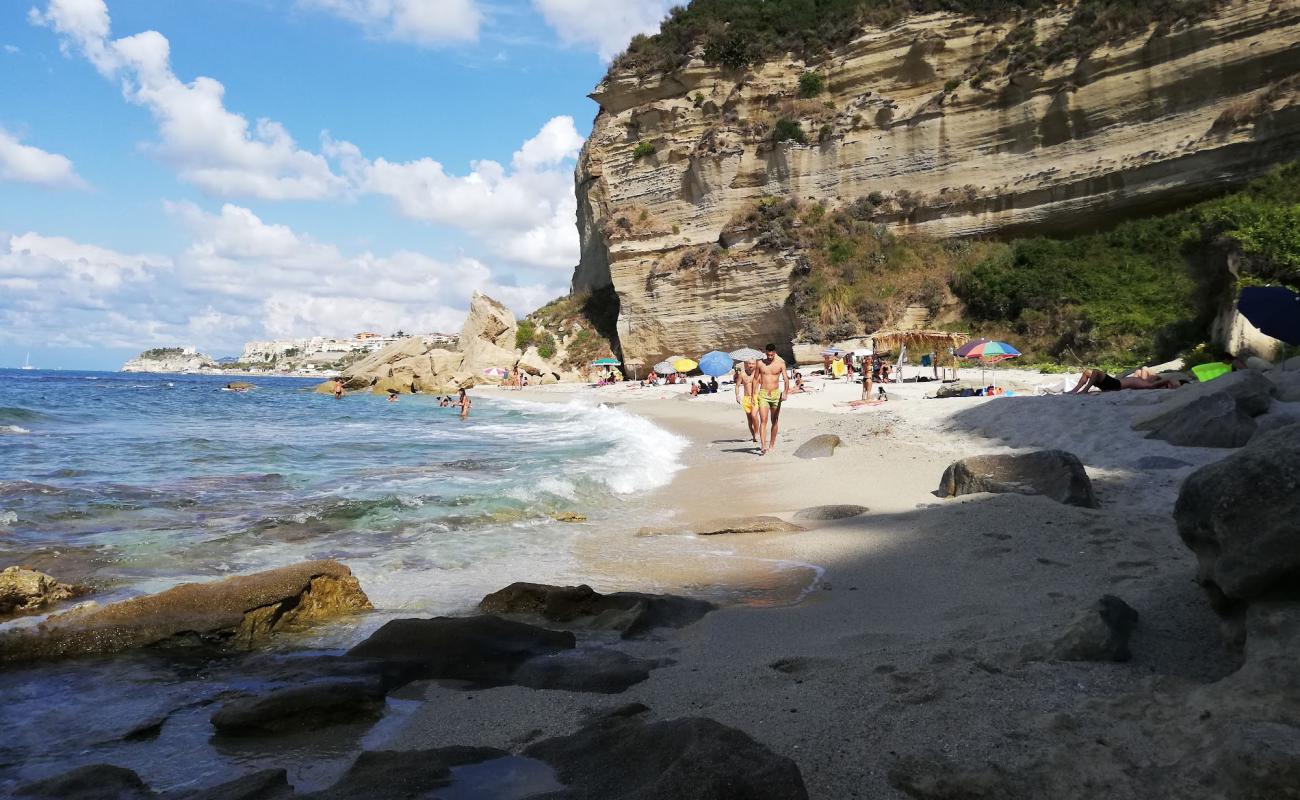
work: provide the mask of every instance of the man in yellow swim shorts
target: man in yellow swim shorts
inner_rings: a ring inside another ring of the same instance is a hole
[[[754,399],[759,418],[758,430],[761,455],[765,455],[776,446],[780,408],[789,393],[789,378],[785,362],[776,353],[775,345],[770,343],[765,347],[765,358],[755,364],[757,384]],[[767,427],[770,418],[770,431]]]
[[[745,415],[752,441],[757,442],[757,417],[755,405],[753,399],[757,377],[754,360],[746,360],[742,366],[735,368],[735,391],[737,403],[741,405]]]

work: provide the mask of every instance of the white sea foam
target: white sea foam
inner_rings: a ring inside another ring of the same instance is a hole
[[[17,435],[30,434],[31,431],[20,426],[16,425],[0,425],[0,434],[8,434]]]
[[[16,523],[18,519],[16,512],[10,511],[0,511],[0,525],[11,525]]]

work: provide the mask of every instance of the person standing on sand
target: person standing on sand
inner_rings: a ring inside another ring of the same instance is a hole
[[[471,401],[467,394],[467,392],[463,387],[459,391],[459,398],[458,403],[452,405],[458,405],[460,409],[460,418],[464,419],[468,417],[471,406]]]
[[[759,415],[759,423],[760,455],[766,455],[770,449],[775,449],[781,404],[789,397],[789,377],[785,362],[776,353],[775,344],[769,343],[765,349],[765,358],[756,363],[756,377],[757,383],[754,402]],[[770,430],[767,426],[770,418]]]
[[[758,442],[758,434],[756,412],[754,401],[757,374],[755,367],[755,361],[751,359],[744,362],[742,366],[736,368],[735,381],[735,389],[736,401],[743,408],[752,442]]]

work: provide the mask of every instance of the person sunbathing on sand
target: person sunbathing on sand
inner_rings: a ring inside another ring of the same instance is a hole
[[[1163,378],[1145,368],[1141,368],[1129,376],[1118,378],[1110,375],[1099,369],[1086,369],[1075,388],[1065,393],[1070,394],[1085,394],[1095,387],[1101,392],[1111,392],[1126,389],[1140,390],[1155,389],[1176,389],[1180,384],[1175,381]]]

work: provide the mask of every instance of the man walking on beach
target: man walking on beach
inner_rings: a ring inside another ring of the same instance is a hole
[[[737,368],[735,374],[735,390],[736,400],[741,406],[744,411],[752,441],[758,442],[758,427],[756,410],[754,406],[754,398],[757,375],[755,366],[756,362],[752,359],[744,362],[742,366]]]
[[[769,343],[765,349],[765,358],[756,364],[757,389],[753,400],[759,415],[759,424],[760,454],[765,455],[776,446],[780,408],[789,393],[789,380],[785,362],[776,353],[775,344]],[[770,418],[770,431],[767,425]]]

